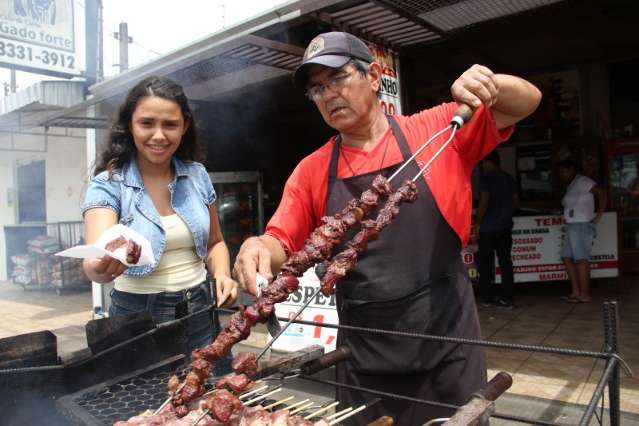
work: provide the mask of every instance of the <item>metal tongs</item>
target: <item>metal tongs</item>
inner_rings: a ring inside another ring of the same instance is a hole
[[[474,112],[470,107],[461,103],[453,116],[448,126],[436,133],[430,138],[407,160],[387,179],[389,183],[426,148],[435,140],[445,133],[450,130],[450,135],[446,141],[412,179],[414,183],[434,161],[448,146],[452,141],[456,133],[462,126],[470,121]],[[286,322],[272,339],[265,346],[256,357],[258,361],[286,330],[302,313],[305,309],[317,296],[321,290],[321,285],[307,300],[293,316]]]

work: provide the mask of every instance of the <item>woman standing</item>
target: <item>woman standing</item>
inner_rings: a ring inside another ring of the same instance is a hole
[[[228,305],[236,299],[237,285],[231,278],[229,252],[222,235],[215,206],[216,194],[205,168],[198,162],[200,155],[193,115],[182,88],[171,80],[160,77],[148,77],[131,90],[120,109],[106,147],[98,162],[82,208],[85,222],[87,243],[92,244],[111,226],[120,223],[142,234],[151,242],[155,263],[145,266],[129,267],[110,257],[84,259],[84,269],[91,280],[101,283],[115,282],[109,314],[113,316],[148,310],[157,323],[176,319],[176,308],[187,308],[189,313],[202,309],[213,302],[208,285],[205,266],[215,279],[217,306]],[[210,313],[205,312],[188,320],[189,345],[192,350],[210,343],[214,331]]]
[[[589,261],[594,238],[596,234],[596,225],[601,220],[606,204],[606,196],[604,190],[591,179],[576,172],[576,167],[572,160],[568,159],[559,163],[559,177],[567,186],[562,202],[564,211],[565,231],[562,256],[572,287],[572,293],[562,299],[568,302],[573,303],[586,303],[591,301],[590,286],[590,265]],[[597,209],[595,213],[595,195],[597,199]]]

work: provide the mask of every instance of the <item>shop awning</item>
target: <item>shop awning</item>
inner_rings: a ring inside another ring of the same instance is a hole
[[[0,131],[13,131],[38,126],[44,120],[52,114],[77,104],[84,99],[84,83],[80,81],[42,81],[3,98],[0,108]]]
[[[356,0],[302,0],[286,4],[235,26],[197,41],[187,46],[90,87],[92,97],[86,101],[46,118],[41,124],[49,126],[106,128],[112,113],[130,88],[140,80],[151,75],[167,76],[182,84],[188,97],[194,101],[222,100],[235,91],[288,75],[299,64],[304,51],[303,47],[277,41],[256,35],[266,32],[285,34],[287,29],[316,21],[334,29],[348,31],[368,40],[399,51],[416,46],[444,41],[450,36],[476,24],[556,3],[563,0]]]
[[[370,0],[347,7],[334,7],[312,13],[315,18],[336,28],[353,33],[372,41],[396,50],[417,45],[442,41],[453,34],[474,25],[495,19],[524,12],[565,0]]]
[[[99,113],[113,111],[122,101],[126,92],[136,83],[147,76],[156,75],[166,76],[182,84],[189,99],[193,101],[205,101],[221,97],[226,93],[270,79],[288,75],[301,60],[304,50],[298,47],[276,42],[251,35],[246,35],[215,45],[211,45],[202,50],[194,48],[184,52],[183,58],[167,63],[162,61],[128,71],[117,77],[91,87],[92,98],[49,117],[44,124],[48,126],[108,128],[109,119]]]

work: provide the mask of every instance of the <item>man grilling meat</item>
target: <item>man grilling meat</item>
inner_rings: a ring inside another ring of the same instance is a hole
[[[340,133],[299,163],[287,181],[279,207],[269,223],[264,235],[248,239],[242,246],[234,268],[237,278],[249,293],[256,294],[256,272],[269,277],[278,270],[289,254],[299,249],[323,216],[337,213],[369,187],[377,173],[388,177],[431,136],[448,125],[459,104],[466,104],[475,110],[472,120],[457,133],[453,142],[416,182],[419,196],[412,204],[403,205],[397,217],[361,255],[356,267],[337,284],[337,307],[340,324],[478,339],[480,331],[471,285],[460,257],[460,250],[467,242],[470,230],[471,196],[470,175],[475,165],[511,134],[513,125],[534,111],[542,97],[539,90],[523,79],[493,72],[485,66],[472,65],[451,86],[452,101],[410,116],[385,116],[378,101],[382,72],[365,43],[352,35],[341,32],[330,32],[315,37],[307,48],[301,65],[295,72],[294,81],[316,105],[327,124]],[[478,347],[340,330],[337,345],[349,344],[353,357],[337,366],[337,381],[352,385],[460,405],[487,381],[484,352]],[[427,419],[453,414],[444,409],[385,398],[381,403],[352,418],[351,424],[365,424],[382,415],[392,416],[399,425],[421,424]],[[443,143],[441,139],[426,149],[392,181],[394,188],[418,174],[420,169]],[[359,406],[375,396],[338,387],[337,399],[347,406]],[[376,217],[377,209],[368,216]]]

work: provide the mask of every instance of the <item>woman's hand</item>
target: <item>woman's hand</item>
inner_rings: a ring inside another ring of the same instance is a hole
[[[123,273],[128,267],[116,259],[109,256],[105,256],[97,258],[89,258],[84,260],[84,268],[87,275],[91,280],[104,284],[112,281]]]
[[[229,276],[225,275],[226,276],[215,277],[216,284],[217,304],[218,307],[227,307],[231,305],[236,301],[237,297],[238,283]]]

